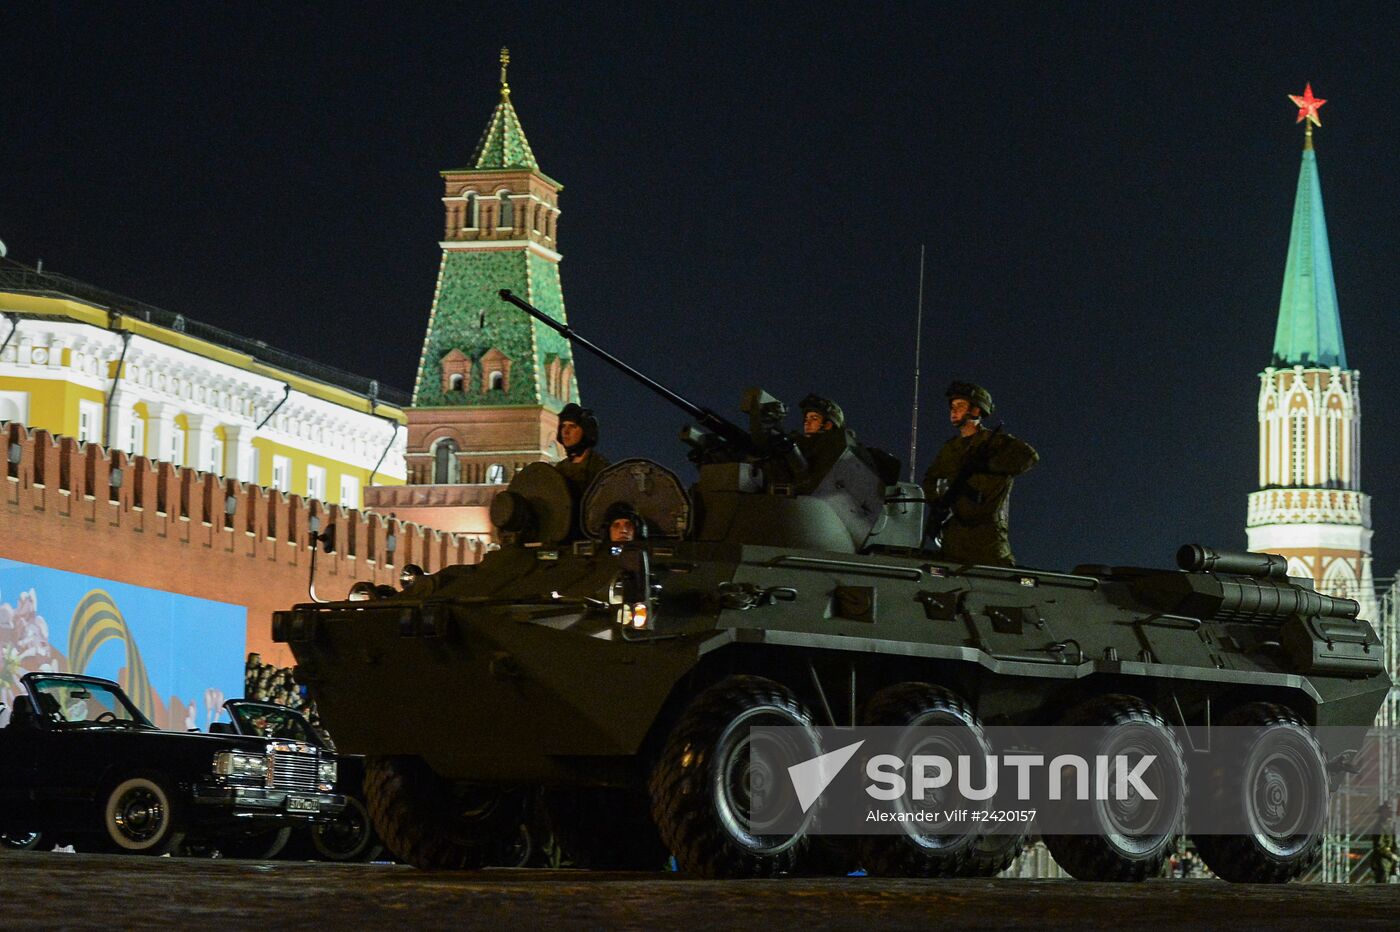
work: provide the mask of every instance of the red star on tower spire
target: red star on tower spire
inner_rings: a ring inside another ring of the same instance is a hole
[[[1295,122],[1302,122],[1306,119],[1312,124],[1320,127],[1320,121],[1317,110],[1328,101],[1314,96],[1309,82],[1303,95],[1288,95],[1290,100],[1300,109]]]

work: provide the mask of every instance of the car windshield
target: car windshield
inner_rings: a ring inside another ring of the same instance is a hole
[[[235,717],[239,732],[243,734],[315,744],[320,744],[310,725],[300,713],[290,708],[268,705],[239,703],[230,705],[230,713]]]
[[[127,699],[118,688],[98,682],[37,678],[27,682],[41,719],[52,724],[67,725],[103,725],[110,724],[140,727],[154,727]]]

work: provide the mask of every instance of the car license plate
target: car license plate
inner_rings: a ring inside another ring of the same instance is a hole
[[[315,798],[299,796],[288,796],[286,807],[289,812],[319,812],[319,803]]]

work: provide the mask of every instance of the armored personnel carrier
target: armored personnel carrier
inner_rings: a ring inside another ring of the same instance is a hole
[[[699,475],[689,486],[656,462],[628,459],[604,470],[578,502],[553,467],[536,463],[519,472],[491,509],[503,543],[479,562],[426,575],[406,567],[403,591],[360,590],[348,601],[304,604],[274,616],[273,637],[290,645],[322,716],[346,752],[367,754],[366,794],[377,831],[398,857],[423,868],[472,868],[520,860],[521,836],[544,824],[572,863],[601,868],[654,868],[672,853],[682,871],[721,877],[852,870],[903,876],[990,876],[1005,868],[1021,848],[1017,836],[899,834],[846,839],[769,831],[750,820],[755,786],[774,775],[754,772],[748,745],[751,725],[951,724],[978,736],[989,725],[1087,724],[1145,732],[1172,761],[1183,786],[1169,804],[1181,808],[1199,774],[1245,814],[1251,833],[1194,838],[1209,867],[1229,881],[1283,882],[1298,876],[1318,858],[1322,826],[1279,817],[1281,804],[1321,800],[1350,761],[1389,687],[1376,634],[1351,600],[1326,597],[1287,573],[1282,557],[1183,547],[1175,570],[1081,565],[1073,572],[952,564],[923,549],[925,503],[917,486],[896,481],[850,438],[816,472],[781,426],[784,405],[755,389],[744,398],[747,429],[679,397],[505,291],[502,296],[683,408],[697,424],[683,432]],[[1059,863],[1081,880],[1135,880],[1156,874],[1178,840],[1177,818],[1160,831],[1135,831],[1130,814],[1098,806],[1088,831],[1045,839]],[[648,532],[624,543],[607,540],[607,521],[623,502]],[[1230,725],[1248,739],[1208,752],[1210,730]],[[1208,739],[1179,741],[1179,727]]]

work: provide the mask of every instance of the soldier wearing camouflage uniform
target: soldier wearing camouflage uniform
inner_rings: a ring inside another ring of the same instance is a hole
[[[1374,882],[1380,884],[1389,883],[1391,875],[1395,874],[1397,863],[1396,838],[1392,820],[1393,816],[1390,805],[1382,803],[1378,809],[1376,830],[1371,840],[1373,847],[1371,863]]]
[[[952,562],[1013,567],[1014,559],[1009,542],[1009,500],[1013,479],[1033,467],[1040,457],[1030,445],[1002,431],[990,431],[982,426],[982,419],[991,415],[995,409],[989,392],[973,383],[953,382],[947,390],[951,424],[959,432],[942,447],[923,479],[924,494],[934,505],[935,522],[941,521],[942,558]],[[941,529],[935,523],[934,534]]]

